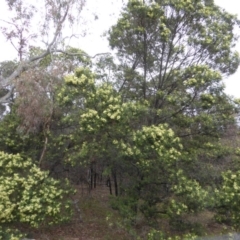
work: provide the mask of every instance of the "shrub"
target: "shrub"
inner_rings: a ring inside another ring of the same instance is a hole
[[[216,195],[218,211],[216,218],[218,221],[228,223],[233,225],[237,228],[239,229],[240,219],[240,214],[239,216],[240,208],[240,203],[239,205],[240,199],[240,171],[235,172],[231,172],[230,170],[222,174],[223,180],[222,187],[218,190],[216,190]]]
[[[71,207],[71,203],[67,198],[74,192],[69,186],[69,182],[63,183],[61,182],[49,177],[47,171],[42,171],[35,165],[34,165],[30,159],[25,159],[18,154],[8,154],[0,151],[0,193],[1,191],[0,200],[0,224],[26,223],[32,227],[37,227],[45,224],[50,225],[60,223],[69,220],[72,214]]]

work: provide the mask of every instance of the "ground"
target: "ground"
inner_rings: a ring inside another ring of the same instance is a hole
[[[108,202],[109,195],[108,188],[104,185],[99,186],[95,189],[89,192],[87,186],[76,185],[77,193],[75,199],[77,202],[77,209],[75,205],[76,215],[70,223],[59,226],[49,228],[33,229],[21,229],[28,232],[28,238],[39,240],[113,240],[121,240],[132,239],[132,236],[126,231],[122,228],[117,226],[116,222],[118,217],[119,217],[117,212],[113,211],[109,205],[109,200]],[[78,210],[80,210],[80,218]]]
[[[122,226],[122,222],[118,212],[113,210],[110,206],[109,201],[109,191],[107,185],[101,185],[89,192],[88,188],[86,186],[76,185],[77,192],[75,199],[77,202],[75,206],[76,211],[76,215],[70,223],[49,228],[31,229],[21,229],[28,232],[28,238],[39,240],[127,240],[136,239],[136,234],[141,237],[141,240],[146,238],[147,233],[151,228],[143,221],[139,221],[134,228],[127,229]],[[186,216],[191,223],[197,222],[201,225],[196,225],[201,234],[205,232],[211,235],[218,235],[230,231],[227,227],[214,222],[212,213],[207,211],[198,215],[190,216]],[[170,230],[168,225],[164,220],[159,222],[162,227],[169,232],[176,234],[178,233]],[[80,210],[80,216],[78,215]]]

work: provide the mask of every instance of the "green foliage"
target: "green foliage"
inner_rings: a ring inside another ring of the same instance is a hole
[[[16,115],[15,107],[13,107],[12,111],[4,117],[2,121],[0,121],[0,151],[11,154],[20,154],[22,157],[27,158],[31,158],[31,161],[38,165],[39,157],[43,147],[43,133],[35,134],[32,133],[26,134],[22,132],[20,127],[22,123],[20,118]]]
[[[68,69],[67,68],[68,64],[71,63],[71,65],[75,65],[76,66],[80,63],[87,65],[91,65],[91,61],[89,57],[83,50],[69,46],[68,45],[65,49],[65,53],[59,53],[61,54],[55,53],[51,55],[48,55],[41,60],[39,66],[40,67],[44,68],[49,67],[53,62],[57,63],[56,62],[60,63],[61,61],[65,61],[66,66],[65,69],[67,72],[71,72],[73,70],[72,68]],[[33,58],[40,55],[45,51],[39,47],[31,46],[28,53],[30,58]],[[0,67],[0,72],[1,70],[1,65]]]
[[[129,197],[129,196],[122,196],[118,197],[112,197],[110,201],[111,206],[114,210],[118,210],[122,218],[123,218],[124,224],[126,227],[130,227],[135,224],[138,207],[138,199]]]
[[[218,7],[213,2],[206,4],[202,1],[194,1],[196,0],[186,1],[147,1],[143,2],[138,0],[129,2],[117,24],[113,26],[110,32],[110,43],[113,48],[117,48],[121,52],[132,56],[139,49],[143,51],[145,42],[147,45],[147,60],[150,67],[154,57],[150,50],[155,47],[150,43],[154,41],[159,43],[158,48],[163,49],[165,42],[170,48],[165,50],[171,54],[169,58],[173,58],[176,54],[181,60],[187,51],[186,47],[187,45],[196,52],[202,48],[206,48],[207,53],[211,59],[205,59],[206,64],[214,61],[220,65],[213,68],[219,68],[223,71],[223,65],[227,62],[231,62],[232,66],[237,66],[239,62],[239,57],[235,55],[236,53],[230,50],[236,41],[235,37],[232,32],[234,26],[238,26],[239,23],[236,16],[230,14]],[[161,57],[161,49],[157,52]],[[133,45],[133,38],[135,41],[135,48]],[[144,39],[144,33],[148,37]],[[174,41],[176,45],[171,45]],[[179,36],[182,33],[184,37]],[[133,47],[131,51],[130,46]]]
[[[180,239],[188,240],[192,240],[197,239],[197,236],[193,234],[186,234],[182,236],[175,236],[171,237],[165,236],[167,235],[162,232],[155,229],[151,229],[151,230],[148,234],[148,238],[146,239],[151,240],[182,240]]]
[[[104,155],[113,153],[116,157],[116,151],[119,151],[119,143],[131,136],[132,132],[131,128],[136,128],[142,113],[143,113],[147,110],[146,104],[128,102],[124,103],[121,98],[121,97],[110,84],[105,83],[97,85],[94,80],[94,75],[86,68],[76,69],[75,76],[69,76],[65,77],[66,85],[59,90],[57,97],[59,104],[69,112],[62,120],[62,124],[70,124],[76,126],[76,127],[69,137],[76,144],[74,148],[65,153],[72,159],[85,160],[96,154],[100,157]],[[74,106],[71,104],[75,102]],[[76,148],[78,152],[74,151]]]
[[[0,75],[4,78],[5,78],[11,75],[17,67],[17,65],[18,65],[16,61],[2,61],[4,62],[0,62]]]
[[[224,222],[228,224],[232,224],[237,229],[239,229],[240,218],[239,213],[240,208],[239,204],[240,198],[240,171],[233,172],[229,170],[229,171],[225,172],[222,174],[223,180],[222,184],[220,188],[216,190],[216,195],[218,211],[217,212],[216,219],[220,222]]]
[[[21,223],[26,223],[33,227],[37,227],[45,224],[50,225],[66,221],[70,219],[72,213],[71,208],[71,203],[66,198],[70,196],[73,192],[67,182],[63,186],[60,182],[48,177],[48,173],[42,171],[32,163],[30,159],[24,159],[18,154],[14,155],[0,152],[0,189],[1,193],[0,200],[0,224],[23,222]]]
[[[171,201],[171,206],[169,210],[171,215],[179,215],[183,212],[194,212],[203,210],[208,204],[209,194],[208,196],[208,191],[204,190],[196,180],[192,180],[188,179],[184,175],[182,171],[178,171],[177,174],[178,182],[174,187],[173,185],[173,190],[175,194],[178,198],[177,202],[174,200]],[[181,198],[182,196],[183,200],[181,202]]]
[[[222,74],[232,74],[237,68],[239,64],[239,58],[232,48],[237,40],[232,31],[234,26],[239,27],[239,22],[236,17],[215,6],[213,2],[206,4],[200,1],[163,1],[130,1],[116,24],[109,30],[109,39],[111,47],[118,51],[119,71],[115,76],[116,82],[121,83],[120,91],[130,99],[145,98],[149,101],[152,115],[148,117],[152,123],[168,123],[179,136],[194,136],[190,139],[199,142],[198,135],[216,137],[219,131],[217,127],[222,126],[232,121],[231,117],[235,110],[233,103],[223,92]]]
[[[149,219],[159,216],[157,212],[166,213],[173,219],[187,213],[198,212],[216,205],[213,190],[219,184],[222,169],[233,166],[234,150],[224,145],[221,139],[226,134],[230,126],[235,124],[234,115],[239,112],[239,104],[224,93],[224,86],[222,82],[222,77],[234,73],[239,66],[239,56],[234,49],[237,39],[233,32],[233,28],[239,28],[239,20],[235,17],[214,4],[214,1],[142,1],[134,0],[128,2],[117,23],[109,30],[109,42],[112,49],[117,50],[117,61],[107,59],[99,61],[99,66],[107,66],[111,71],[112,81],[119,92],[123,101],[129,103],[147,102],[147,111],[143,112],[141,120],[136,122],[134,128],[130,125],[131,134],[125,131],[125,138],[121,139],[121,133],[114,137],[114,151],[118,168],[127,173],[128,184],[124,184],[124,194],[135,201],[137,208]],[[99,118],[103,116],[95,108],[91,110],[90,119]],[[125,116],[117,113],[118,119],[117,123],[119,127]],[[111,135],[116,132],[117,126],[109,128]],[[91,126],[93,134],[97,132],[94,121]],[[101,124],[98,129],[103,129]],[[129,124],[125,123],[126,129]]]
[[[1,226],[0,227],[0,240],[19,240],[24,238],[25,236],[25,235],[21,233],[17,230],[8,228],[7,227],[5,228]]]
[[[73,62],[76,62],[81,63],[87,66],[87,65],[91,65],[91,60],[87,53],[80,49],[69,46],[66,47],[66,53],[68,54],[63,54],[59,57],[62,57]]]
[[[167,124],[182,141],[181,161],[180,165],[188,179],[194,179],[201,185],[214,185],[220,177],[220,172],[217,172],[217,165],[224,148],[219,140],[227,131],[229,125],[234,124],[234,116],[239,110],[239,104],[224,93],[224,86],[222,82],[222,76],[235,72],[239,64],[239,57],[233,48],[237,39],[233,32],[234,27],[239,28],[239,22],[237,18],[215,5],[213,1],[209,2],[191,0],[187,1],[139,1],[135,0],[128,2],[117,23],[109,30],[109,42],[111,47],[117,51],[118,64],[116,73],[113,80],[124,98],[129,100],[146,99],[149,107],[146,125]],[[206,143],[212,144],[212,149],[204,147]],[[205,169],[211,169],[206,174]]]
[[[75,147],[65,150],[65,158],[68,163],[74,164],[89,165],[94,158],[109,174],[121,174],[122,178],[128,179],[128,181],[121,181],[119,188],[123,193],[122,197],[113,199],[112,204],[124,215],[126,219],[134,219],[139,212],[149,219],[154,219],[162,209],[172,217],[181,213],[179,204],[175,210],[173,202],[169,201],[172,194],[178,197],[181,206],[185,205],[188,212],[201,210],[205,207],[204,202],[207,196],[207,192],[203,190],[197,181],[188,179],[185,175],[183,171],[179,171],[179,166],[183,166],[186,162],[185,154],[182,155],[183,148],[179,138],[175,136],[173,130],[169,128],[168,124],[163,124],[146,126],[144,125],[149,109],[149,103],[146,101],[132,101],[124,102],[120,94],[118,94],[111,84],[105,83],[97,85],[94,81],[94,76],[86,68],[76,70],[75,75],[66,77],[66,86],[59,90],[58,100],[61,105],[66,107],[71,105],[72,102],[79,103],[79,110],[71,110],[74,115],[70,114],[63,118],[63,122],[69,124],[78,124],[73,133],[64,139],[71,139]],[[166,205],[173,210],[167,212]]]

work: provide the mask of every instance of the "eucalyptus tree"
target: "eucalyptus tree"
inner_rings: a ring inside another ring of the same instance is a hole
[[[7,88],[9,89],[8,93],[1,97],[0,102],[3,103],[9,102],[9,98],[15,90],[18,77],[24,72],[29,69],[33,69],[39,65],[43,58],[50,56],[55,52],[61,51],[67,53],[67,50],[64,45],[64,40],[72,37],[69,33],[65,36],[63,31],[77,21],[79,21],[81,11],[85,2],[84,0],[79,1],[73,0],[64,0],[58,1],[50,0],[42,1],[39,6],[23,0],[6,0],[5,4],[9,12],[9,17],[5,19],[1,19],[1,33],[12,45],[16,51],[18,58],[17,60],[18,64],[16,69],[12,73],[7,76],[0,75],[1,87]],[[39,54],[31,55],[28,54],[32,47],[37,44],[41,46],[42,50],[37,53]],[[36,29],[36,23],[38,27]]]

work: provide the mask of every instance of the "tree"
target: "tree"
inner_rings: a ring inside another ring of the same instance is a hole
[[[205,179],[203,173],[206,168],[206,164],[213,164],[218,157],[219,139],[227,128],[227,125],[234,122],[234,114],[239,111],[239,104],[224,93],[224,86],[222,82],[222,78],[235,72],[239,65],[239,54],[233,49],[238,38],[232,30],[239,27],[239,20],[234,16],[214,4],[214,1],[193,0],[189,1],[143,1],[133,0],[128,3],[116,25],[109,30],[109,41],[111,48],[117,50],[118,70],[114,80],[118,89],[127,101],[131,99],[146,99],[150,102],[148,124],[167,123],[182,140],[186,159],[191,159],[187,171],[190,176],[208,184],[213,179],[209,173]],[[217,150],[212,152],[213,148]]]
[[[237,37],[232,33],[234,26],[238,27],[239,23],[235,16],[229,14],[215,5],[213,1],[208,2],[197,0],[185,2],[181,1],[137,1],[129,1],[129,2],[117,24],[110,29],[109,34],[109,41],[112,48],[118,50],[118,56],[124,69],[133,73],[139,73],[142,78],[141,85],[141,96],[145,97],[155,95],[154,104],[156,108],[160,107],[163,100],[161,96],[156,96],[156,91],[168,91],[173,92],[178,86],[178,82],[187,84],[189,89],[189,79],[194,79],[198,82],[198,86],[206,89],[211,84],[218,83],[220,76],[216,75],[211,82],[207,81],[210,77],[196,76],[185,70],[198,66],[203,68],[198,70],[204,72],[210,70],[218,71],[227,75],[235,72],[239,64],[239,58],[238,53],[232,50],[236,43]],[[137,75],[132,75],[125,79],[119,79],[125,87],[129,86],[134,87],[134,78]],[[203,78],[204,83],[197,81],[199,77]],[[194,88],[196,81],[191,81]]]
[[[148,114],[138,122],[138,128],[145,127],[156,127],[160,124],[167,124],[181,140],[183,147],[177,163],[180,173],[176,173],[175,182],[171,180],[165,185],[171,190],[167,194],[167,199],[173,198],[170,204],[162,205],[168,212],[169,216],[178,220],[184,212],[196,212],[205,208],[212,209],[214,204],[211,197],[211,192],[217,185],[220,189],[223,182],[222,174],[224,159],[230,159],[224,165],[230,168],[234,165],[233,150],[223,144],[222,137],[226,136],[229,126],[236,124],[234,116],[239,112],[239,102],[224,93],[223,78],[234,73],[238,68],[240,60],[239,55],[234,49],[238,37],[233,29],[239,29],[239,20],[234,16],[214,4],[214,1],[193,0],[187,1],[156,1],[145,1],[131,0],[125,7],[117,23],[109,31],[108,37],[111,48],[116,51],[115,59],[109,57],[100,59],[98,73],[107,81],[112,81],[116,90],[121,94],[123,102],[134,102],[147,100],[148,104]],[[149,191],[145,191],[146,201],[141,208],[147,217],[152,214],[163,210],[152,203],[159,200],[165,194],[165,189],[159,187],[156,183],[156,188],[148,182],[146,186]],[[152,157],[151,161],[154,167],[151,172],[155,178],[160,178],[162,165],[156,165],[157,158]],[[133,205],[134,194],[128,193],[128,199],[123,202],[133,210],[136,206],[136,200]],[[111,70],[111,80],[103,72],[102,67]],[[144,188],[144,181],[139,181],[139,186]],[[131,179],[131,186],[137,183]],[[169,173],[165,170],[166,176],[170,177]],[[142,145],[143,152],[148,152]],[[129,207],[125,212],[130,213]],[[150,204],[147,199],[153,200]],[[117,206],[121,206],[120,202]]]
[[[130,1],[118,22],[109,32],[109,38],[110,46],[118,51],[118,57],[122,74],[117,76],[116,81],[123,83],[118,89],[129,96],[129,91],[134,96],[150,100],[152,109],[156,111],[150,121],[155,124],[161,122],[169,122],[180,114],[187,125],[189,118],[196,119],[202,114],[214,115],[218,113],[231,115],[231,107],[224,106],[225,113],[219,107],[220,101],[222,106],[229,103],[228,97],[224,95],[221,81],[222,77],[234,73],[239,65],[239,58],[238,53],[232,50],[235,45],[237,38],[233,33],[233,28],[239,26],[239,22],[235,17],[216,6],[213,1],[209,2],[199,1],[189,1],[185,3],[181,1],[164,1],[160,3],[156,1]],[[221,115],[215,119],[221,126]]]
[[[70,142],[70,147],[66,148],[63,155],[65,162],[76,165],[86,166],[97,169],[101,169],[103,174],[113,183],[116,198],[114,200],[113,207],[119,210],[127,221],[133,221],[140,212],[149,219],[153,219],[161,213],[174,217],[182,212],[197,211],[203,209],[205,205],[205,199],[208,193],[195,181],[189,179],[181,168],[188,163],[185,158],[181,156],[182,146],[179,138],[175,136],[173,131],[165,124],[153,125],[147,126],[147,120],[149,103],[146,101],[124,101],[121,94],[118,93],[110,83],[95,84],[94,76],[88,68],[81,68],[76,70],[75,75],[70,75],[65,77],[66,85],[62,87],[57,95],[59,103],[63,108],[68,108],[68,112],[63,117],[62,122],[68,126],[69,131],[61,135],[61,139],[58,143],[58,150],[62,146],[66,146]],[[181,196],[178,205],[171,201],[174,194]]]
[[[16,89],[16,82],[18,82],[18,77],[24,72],[29,69],[33,69],[39,65],[43,58],[51,55],[56,52],[65,52],[64,43],[65,36],[63,34],[64,28],[78,20],[81,11],[85,1],[67,0],[55,1],[51,0],[47,0],[41,3],[42,5],[37,8],[33,5],[23,0],[15,0],[17,1],[6,0],[6,3],[11,13],[13,13],[13,17],[7,20],[1,19],[2,24],[1,29],[2,33],[17,51],[19,57],[19,61],[16,68],[10,75],[6,76],[1,75],[0,78],[1,82],[1,86],[8,89],[8,92],[0,100],[1,103],[8,103],[10,97]],[[33,41],[42,41],[43,45],[43,50],[32,56],[27,54],[34,44]],[[37,32],[33,25],[38,22]],[[45,9],[42,11],[39,9]]]

